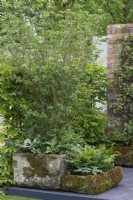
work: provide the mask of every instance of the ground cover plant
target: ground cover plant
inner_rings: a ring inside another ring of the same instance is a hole
[[[105,146],[106,145],[103,145],[98,148],[86,145],[84,147],[78,146],[74,146],[69,153],[67,151],[67,155],[66,160],[69,165],[69,169],[68,173],[72,174],[91,175],[101,174],[101,173],[105,172],[114,167],[114,160],[117,155],[118,155],[117,153],[115,154],[113,153],[113,149],[111,148],[107,150]]]

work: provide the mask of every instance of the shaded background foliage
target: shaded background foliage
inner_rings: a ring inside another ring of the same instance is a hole
[[[30,16],[35,17],[36,15],[37,21],[38,21],[40,17],[40,10],[47,10],[51,8],[51,7],[55,9],[53,10],[57,12],[59,11],[63,11],[67,9],[73,9],[77,8],[77,4],[83,12],[86,10],[93,19],[98,21],[98,30],[97,35],[106,35],[107,33],[106,29],[107,25],[114,24],[120,24],[133,23],[133,7],[132,0],[81,0],[49,0],[51,1],[45,0],[40,0],[42,1],[34,0],[35,1],[30,0],[26,0],[22,2],[24,7],[23,12],[25,16]],[[14,0],[5,0],[7,1],[2,0],[2,2],[7,2],[9,8],[12,10],[14,9],[14,5],[16,6],[16,3],[14,4]],[[1,14],[3,14],[5,10],[5,9],[2,5],[0,8]],[[21,4],[18,0],[17,4]]]

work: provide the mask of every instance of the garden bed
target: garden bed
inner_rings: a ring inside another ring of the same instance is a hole
[[[91,175],[80,176],[78,175],[66,175],[66,164],[63,155],[47,154],[49,155],[34,155],[30,153],[15,153],[13,157],[14,177],[14,184],[17,186],[23,186],[37,188],[55,190],[69,191],[88,194],[96,194],[101,193],[105,191],[118,184],[121,180],[123,176],[122,172],[121,167],[115,167],[108,171],[101,174]]]

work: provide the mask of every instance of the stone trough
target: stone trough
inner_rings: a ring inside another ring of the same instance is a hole
[[[60,189],[61,179],[64,174],[65,174],[66,170],[66,165],[62,155],[52,155],[54,154],[46,155],[34,155],[30,153],[15,153],[13,156],[14,179],[14,184],[17,186],[24,186],[37,188],[46,189],[56,190]]]
[[[45,155],[34,155],[30,153],[15,153],[13,156],[14,179],[14,184],[17,186],[22,186],[31,188],[38,188],[48,190],[58,190],[75,192],[79,193],[92,194],[98,194],[103,192],[118,184],[121,180],[123,176],[122,170],[121,167],[115,167],[102,174],[90,175],[85,176],[77,175],[66,175],[67,173],[67,166],[65,162],[64,157],[63,155],[57,155],[51,154]]]

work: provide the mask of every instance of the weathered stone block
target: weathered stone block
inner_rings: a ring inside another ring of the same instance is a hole
[[[120,154],[120,155],[116,157],[115,162],[116,165],[123,166],[133,167],[133,147],[129,146],[121,146],[119,147],[114,147],[114,151],[118,151]]]
[[[52,154],[46,155],[34,155],[30,153],[15,153],[13,156],[14,179],[14,181],[15,185],[19,186],[36,187],[34,188],[51,189],[56,190],[60,189],[61,179],[61,177],[65,174],[66,170],[66,165],[63,157],[65,156],[61,155],[56,155]]]
[[[64,176],[62,179],[61,189],[64,191],[69,191],[81,193],[92,194],[98,194],[103,192],[118,184],[121,180],[123,176],[122,170],[121,167],[116,167],[102,174],[92,175],[85,176],[71,175]]]

